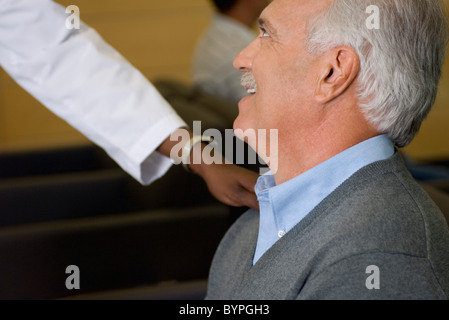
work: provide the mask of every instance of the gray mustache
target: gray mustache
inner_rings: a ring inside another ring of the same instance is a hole
[[[241,78],[241,85],[246,88],[248,88],[247,87],[252,89],[257,90],[257,86],[256,81],[252,73],[253,72],[248,71],[244,73]]]

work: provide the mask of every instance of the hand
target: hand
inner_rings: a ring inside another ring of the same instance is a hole
[[[193,149],[189,168],[204,179],[211,194],[218,200],[230,206],[240,207],[244,206],[259,210],[259,207],[254,188],[258,177],[257,173],[233,164],[225,164],[225,159],[220,163],[207,164],[203,162],[195,164],[193,160]],[[178,139],[171,140],[169,136],[158,148],[159,152],[180,162],[182,154],[181,150],[178,146],[180,142],[179,137],[187,139],[192,136],[192,132],[185,128],[179,128],[172,135]],[[176,151],[172,153],[173,147],[177,147]],[[206,144],[202,144],[201,153]]]
[[[244,207],[244,206],[259,210],[259,205],[255,194],[254,187],[259,176],[257,173],[233,164],[203,164],[199,165],[191,165],[192,170],[202,177],[206,183],[209,190],[216,199],[228,205],[238,207]]]

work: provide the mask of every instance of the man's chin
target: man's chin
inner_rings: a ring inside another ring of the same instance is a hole
[[[236,116],[238,117],[234,120],[233,127],[234,134],[240,130],[242,130],[240,126],[239,125],[239,116]]]
[[[254,128],[250,128],[247,126],[243,126],[239,121],[239,115],[234,122],[233,128],[235,136],[239,139],[249,144],[256,141],[257,137],[257,132]]]
[[[240,107],[238,108],[242,108],[244,104],[254,96],[254,94],[250,94],[245,96],[239,101],[238,106]]]
[[[248,110],[250,110],[252,105],[251,105],[249,100],[251,99],[253,95],[247,95],[240,100],[238,104],[239,113],[234,122],[233,126],[234,132],[238,129],[245,131],[252,128],[248,128],[248,126],[243,122],[245,122],[243,118],[248,116]]]

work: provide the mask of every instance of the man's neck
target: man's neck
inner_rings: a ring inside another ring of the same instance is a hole
[[[286,143],[279,142],[279,148],[277,169],[274,177],[277,185],[285,182],[309,170],[323,162],[331,158],[347,149],[373,137],[379,135],[379,133],[369,131],[364,134],[360,134],[349,137],[340,137],[337,135],[323,139],[314,139],[313,136],[308,139],[304,139],[301,143]]]

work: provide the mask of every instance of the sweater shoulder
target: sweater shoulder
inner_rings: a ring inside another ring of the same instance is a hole
[[[360,240],[369,250],[371,245],[375,245],[380,250],[383,244],[385,250],[397,250],[402,253],[420,256],[426,256],[428,252],[429,241],[434,241],[434,235],[443,233],[448,230],[445,220],[441,212],[428,195],[419,185],[407,170],[400,157],[396,155],[393,159],[379,162],[360,170],[344,183],[326,200],[333,204],[332,212],[326,220],[334,224],[336,230],[346,233],[355,232],[353,240]]]

